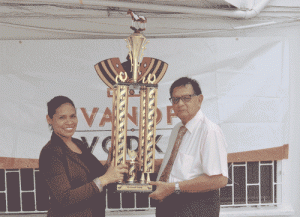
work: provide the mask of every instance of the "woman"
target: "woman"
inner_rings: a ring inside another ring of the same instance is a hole
[[[76,129],[78,121],[74,104],[69,98],[62,96],[57,96],[47,103],[48,109],[47,121],[53,132],[50,140],[43,148],[40,154],[39,163],[39,168],[47,184],[50,197],[50,208],[48,211],[48,216],[70,217],[81,216],[79,217],[105,216],[105,193],[102,188],[110,183],[113,183],[123,179],[124,173],[128,173],[128,169],[126,165],[120,165],[116,167],[111,163],[107,170],[105,168],[93,154],[89,152],[87,145],[81,141],[72,137]],[[108,158],[108,162],[111,160]]]

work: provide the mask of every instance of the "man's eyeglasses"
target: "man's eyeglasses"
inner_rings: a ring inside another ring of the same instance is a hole
[[[179,97],[173,97],[169,98],[169,99],[172,104],[176,104],[179,103],[180,99],[184,102],[189,102],[193,96],[195,96],[198,94],[193,94],[191,95],[186,95]]]

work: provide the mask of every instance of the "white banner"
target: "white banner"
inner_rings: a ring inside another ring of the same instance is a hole
[[[156,158],[162,158],[167,145],[170,132],[179,119],[172,117],[171,103],[169,101],[169,87],[175,79],[184,76],[189,76],[199,81],[204,97],[202,110],[211,120],[220,125],[224,132],[228,145],[228,153],[275,147],[288,143],[289,76],[288,57],[288,44],[280,38],[193,38],[189,39],[151,39],[143,56],[157,58],[169,64],[167,73],[158,85],[158,105],[162,118],[157,127],[157,147]],[[107,156],[105,152],[110,145],[111,126],[110,117],[112,98],[108,96],[107,87],[98,76],[94,68],[95,64],[105,59],[119,57],[123,63],[128,51],[125,40],[62,40],[58,41],[0,41],[1,52],[0,85],[1,94],[0,119],[0,157],[31,158],[37,159],[42,148],[50,138],[51,133],[48,128],[46,120],[47,108],[46,103],[57,95],[64,95],[74,100],[79,120],[77,131],[74,136],[82,139],[94,147],[94,154],[101,160],[105,160]],[[129,111],[130,117],[128,129],[128,144],[133,148],[137,148],[139,107],[138,98],[131,97],[129,103]]]

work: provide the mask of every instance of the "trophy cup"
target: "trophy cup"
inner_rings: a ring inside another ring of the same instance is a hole
[[[156,127],[157,105],[157,84],[163,77],[167,70],[168,64],[158,59],[142,56],[148,42],[145,37],[141,32],[145,30],[147,19],[141,16],[138,16],[130,10],[128,12],[132,18],[132,26],[130,27],[134,32],[126,40],[129,51],[126,62],[121,63],[119,58],[112,58],[104,60],[96,64],[95,67],[97,73],[101,79],[109,88],[113,92],[112,119],[112,131],[111,144],[113,151],[113,155],[115,166],[126,163],[126,153],[128,153],[130,159],[129,164],[129,172],[126,179],[116,184],[116,192],[152,192],[152,185],[149,184],[150,180],[150,174],[154,172],[155,160],[155,147]],[[128,111],[128,97],[139,96],[140,100],[139,133],[138,152],[127,149],[127,133]],[[137,181],[137,174],[139,174],[140,179]]]

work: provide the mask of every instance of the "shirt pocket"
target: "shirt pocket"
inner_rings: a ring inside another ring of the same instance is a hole
[[[190,176],[190,172],[194,161],[194,157],[180,152],[178,152],[171,172],[171,175],[175,177],[180,180],[188,180]]]

